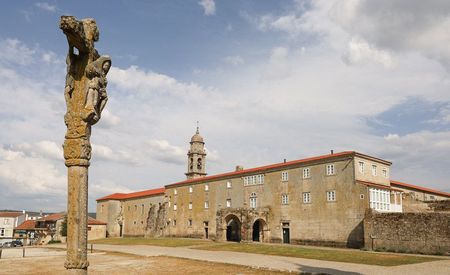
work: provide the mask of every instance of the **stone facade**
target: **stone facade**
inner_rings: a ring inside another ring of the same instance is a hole
[[[342,247],[364,247],[364,218],[367,209],[373,209],[379,212],[403,212],[403,205],[412,205],[411,199],[404,190],[407,184],[391,181],[390,176],[391,162],[352,151],[336,153],[310,158],[279,163],[261,167],[246,169],[238,165],[235,171],[227,173],[209,176],[204,173],[205,155],[197,154],[204,151],[204,142],[198,131],[191,139],[191,147],[188,153],[188,165],[187,180],[167,185],[159,193],[152,190],[127,194],[115,194],[99,199],[97,208],[98,218],[103,221],[108,221],[108,236],[118,236],[118,221],[122,222],[123,236],[165,236],[203,238],[221,241],[249,241],[322,245]],[[440,194],[445,198],[450,198],[450,194],[429,189],[431,193]],[[200,155],[202,166],[196,166],[191,163]],[[152,195],[142,194],[149,191]]]
[[[375,213],[368,210],[364,223],[364,228],[365,248],[373,250],[382,250],[412,253],[439,254],[450,254],[450,213]]]

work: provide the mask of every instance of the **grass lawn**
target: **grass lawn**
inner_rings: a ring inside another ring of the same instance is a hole
[[[393,266],[426,262],[440,260],[444,260],[444,258],[434,257],[425,257],[409,255],[361,251],[354,250],[314,248],[315,247],[306,247],[283,245],[250,244],[234,243],[223,243],[221,244],[215,244],[196,247],[196,249],[219,251],[229,251],[273,255],[284,256],[322,260],[363,264],[386,266]]]
[[[156,246],[177,247],[200,245],[211,244],[211,241],[205,240],[194,239],[182,238],[153,238],[131,237],[125,237],[123,238],[109,238],[97,240],[89,241],[89,243],[96,244],[101,244],[124,245],[152,245]]]

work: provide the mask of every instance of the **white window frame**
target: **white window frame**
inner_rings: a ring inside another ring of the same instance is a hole
[[[175,196],[176,194],[177,196],[177,189],[175,188],[173,192]]]
[[[303,192],[303,203],[311,203],[311,193],[309,192]]]
[[[327,201],[330,202],[336,201],[336,191],[334,190],[329,190],[331,191],[327,191]]]
[[[289,198],[288,194],[282,194],[281,197],[281,204],[284,205],[288,205],[289,203]]]
[[[382,173],[383,177],[388,178],[388,173],[387,168],[383,168],[382,171]]]
[[[310,168],[304,168],[303,171],[303,179],[306,179],[311,178]]]
[[[377,165],[373,164],[372,167],[372,176],[377,176]]]
[[[191,186],[189,186],[189,193],[193,193],[193,187]]]
[[[331,175],[335,175],[335,165],[333,164],[327,164],[326,167],[326,175],[331,176]]]
[[[232,184],[231,181],[227,181],[226,186],[228,188],[232,188]]]
[[[250,199],[250,208],[255,209],[257,206],[257,195],[254,191],[252,194],[251,192]]]
[[[282,171],[281,174],[281,181],[283,182],[287,182],[289,178],[289,172],[287,171]]]
[[[178,204],[174,203],[173,208],[174,211],[178,210],[177,209],[177,205]]]
[[[370,208],[374,209],[378,211],[383,212],[390,211],[390,191],[382,189],[373,188],[369,188],[369,202]]]
[[[360,161],[358,162],[359,172],[363,174],[364,173],[364,169],[365,163],[362,161]]]
[[[191,202],[189,202],[188,207],[189,210],[192,210],[193,207],[193,203]]]
[[[227,199],[226,202],[226,207],[229,208],[231,207],[231,199]]]
[[[205,191],[209,191],[209,186],[210,185],[206,184],[205,183],[204,188]]]
[[[204,204],[204,208],[207,209],[209,208],[209,201],[205,201]]]

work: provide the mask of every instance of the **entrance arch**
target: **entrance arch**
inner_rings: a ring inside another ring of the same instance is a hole
[[[227,225],[226,234],[226,240],[229,241],[240,242],[241,240],[241,222],[237,216],[233,215],[228,215],[225,220]]]
[[[258,220],[255,220],[252,227],[253,231],[252,232],[252,240],[255,242],[264,242],[264,230],[266,229],[266,225],[265,221],[261,219],[256,219]]]

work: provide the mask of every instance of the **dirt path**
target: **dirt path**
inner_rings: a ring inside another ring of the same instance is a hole
[[[113,252],[95,252],[87,256],[90,263],[89,274],[195,274],[246,274],[250,275],[283,274],[283,273],[274,271],[253,269],[245,266],[241,266],[218,263],[204,262],[186,259],[167,257],[163,256],[157,257],[149,257]],[[59,274],[65,274],[66,271],[63,265],[65,258],[65,251],[55,251],[51,249],[40,249],[30,249],[30,256],[23,258],[12,255],[15,251],[7,251],[10,257],[0,259],[0,274]]]
[[[168,256],[214,262],[233,264],[293,272],[306,272],[315,273],[338,274],[391,274],[393,275],[406,274],[410,275],[415,274],[450,274],[450,260],[445,260],[390,267],[326,261],[298,258],[255,254],[224,251],[208,251],[192,249],[184,247],[162,247],[143,245],[110,245],[96,244],[93,248],[108,251],[114,251],[146,256]]]

